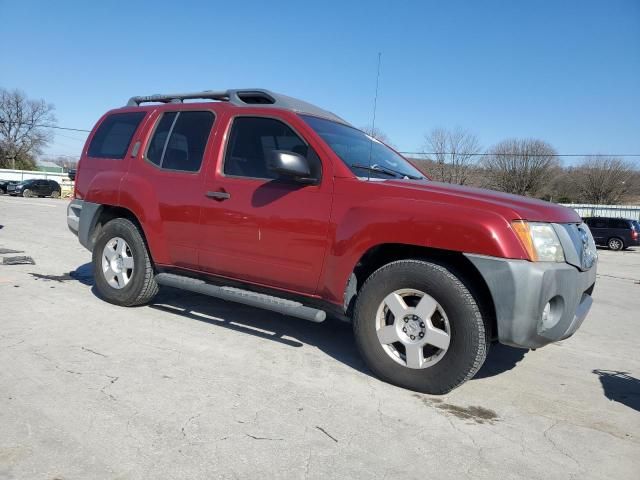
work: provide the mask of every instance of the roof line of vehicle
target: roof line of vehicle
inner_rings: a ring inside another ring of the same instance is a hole
[[[132,96],[127,103],[126,107],[138,107],[145,103],[183,104],[185,100],[209,100],[228,103],[237,107],[274,108],[322,117],[346,125],[351,125],[340,117],[331,112],[299,99],[285,95],[272,92],[265,89],[253,88],[255,89],[230,89],[222,91],[207,90],[203,91],[172,94],[157,94],[145,96]]]

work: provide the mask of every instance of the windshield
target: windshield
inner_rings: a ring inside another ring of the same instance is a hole
[[[382,179],[397,178],[426,179],[423,175],[405,159],[382,143],[357,129],[331,121],[307,115],[301,115],[305,122],[312,127],[351,170],[356,176],[365,178],[369,177]]]

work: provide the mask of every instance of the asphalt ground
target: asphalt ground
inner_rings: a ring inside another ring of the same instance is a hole
[[[495,345],[478,376],[445,397],[422,395],[385,384],[372,376],[357,354],[350,326],[339,322],[312,323],[164,287],[151,306],[123,309],[102,301],[94,292],[89,254],[66,227],[66,200],[0,197],[0,248],[23,253],[0,253],[0,257],[31,256],[36,264],[0,265],[0,479],[194,479],[235,478],[492,479],[637,479],[640,471],[640,250],[620,252],[600,251],[599,273],[592,311],[580,330],[570,339],[532,352]]]

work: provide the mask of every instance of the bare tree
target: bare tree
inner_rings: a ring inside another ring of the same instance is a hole
[[[499,143],[491,148],[483,161],[485,179],[488,187],[513,194],[536,196],[540,194],[543,189],[551,179],[559,164],[556,152],[551,145],[543,141],[535,139],[511,139]]]
[[[67,171],[70,169],[76,169],[79,161],[79,158],[75,156],[65,155],[59,155],[54,157],[44,157],[43,159],[58,165]]]
[[[54,106],[42,100],[29,100],[24,93],[18,90],[9,91],[4,89],[0,89],[0,167],[8,168],[31,169],[35,168],[34,158],[51,139],[51,132],[44,125],[55,125],[56,119],[53,113]]]
[[[605,204],[617,204],[624,200],[628,193],[633,193],[637,176],[630,164],[620,158],[607,156],[598,156],[585,159],[574,171],[573,182],[580,200],[588,203]]]
[[[481,150],[480,144],[476,136],[459,127],[451,131],[440,128],[432,130],[429,134],[425,135],[425,142],[423,148],[426,157],[433,162],[433,168],[430,175],[435,180],[463,185],[469,183],[470,174],[473,169],[477,155]]]
[[[370,125],[359,128],[368,135],[392,147],[394,147],[386,133],[377,127],[373,127]]]

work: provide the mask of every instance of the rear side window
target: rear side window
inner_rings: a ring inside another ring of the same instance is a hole
[[[121,159],[125,156],[132,138],[138,126],[147,113],[142,111],[140,112],[118,113],[110,115],[102,122],[95,134],[88,149],[88,156],[97,158]]]
[[[623,219],[612,219],[611,222],[613,223],[612,227],[614,228],[623,229],[631,229],[630,225],[628,221]]]
[[[164,114],[158,123],[156,129],[147,149],[146,158],[152,163],[164,169],[195,172],[200,170],[205,149],[214,120],[213,112],[206,111],[184,111],[182,112],[168,112]]]

